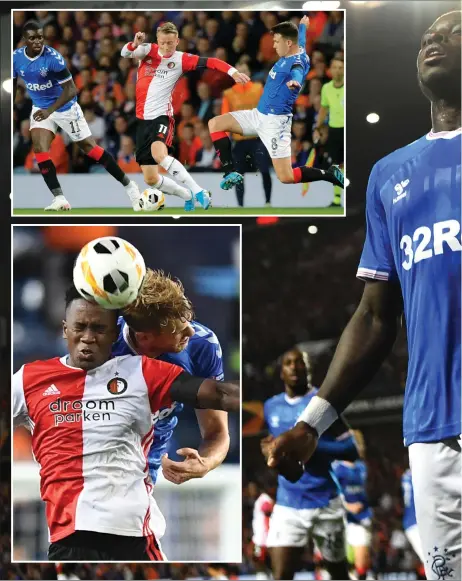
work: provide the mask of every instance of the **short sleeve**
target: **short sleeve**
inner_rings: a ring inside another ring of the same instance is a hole
[[[12,382],[12,387],[13,395],[12,393],[13,423],[14,428],[24,425],[30,428],[30,422],[25,397],[23,383],[23,375],[24,365],[20,370],[13,375]]]
[[[170,392],[171,387],[176,378],[184,372],[182,368],[178,366],[158,360],[142,356],[142,367],[143,375],[147,385],[151,411],[154,413],[165,407],[169,407],[172,403]]]
[[[205,355],[203,373],[204,377],[220,381],[224,381],[224,375],[222,351],[219,341],[215,334],[211,332],[211,336],[207,338],[207,351]]]
[[[328,93],[327,84],[323,85],[321,92],[321,106],[327,108],[329,107]]]
[[[51,47],[47,47],[49,59],[48,62],[48,69],[56,73],[60,73],[66,70],[67,66],[64,57],[57,51]]]
[[[373,279],[386,281],[395,279],[397,275],[388,229],[385,212],[383,205],[378,192],[378,169],[376,164],[371,173],[367,189],[366,200],[366,237],[360,262],[357,273],[357,277],[363,280]]]

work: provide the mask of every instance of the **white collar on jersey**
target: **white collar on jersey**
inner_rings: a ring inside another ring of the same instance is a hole
[[[45,49],[45,45],[43,45],[41,52],[35,57],[32,58],[28,56],[26,52],[26,47],[24,50],[24,54],[28,60],[33,61],[34,61],[40,57],[43,53]]]
[[[450,139],[462,133],[462,128],[458,128],[458,129],[450,131],[433,132],[432,129],[426,136],[427,140],[444,139]]]
[[[122,332],[123,334],[123,338],[125,342],[131,351],[136,355],[140,355],[141,354],[137,351],[135,346],[130,336],[129,329],[129,327],[126,323],[125,325]]]
[[[292,398],[285,394],[285,397],[284,395],[286,402],[290,405],[294,405],[298,403],[302,400],[303,396],[297,396]]]

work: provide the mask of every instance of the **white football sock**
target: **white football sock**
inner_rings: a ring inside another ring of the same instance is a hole
[[[177,160],[170,156],[166,156],[160,164],[169,174],[183,183],[191,190],[193,194],[196,194],[203,190],[196,182],[191,176],[183,165]]]
[[[192,195],[190,191],[183,187],[178,184],[169,178],[165,176],[160,176],[158,181],[154,187],[158,189],[167,194],[174,195],[179,197],[186,201],[192,200]]]

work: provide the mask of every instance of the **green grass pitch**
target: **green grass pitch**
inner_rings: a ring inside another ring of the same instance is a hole
[[[248,207],[240,208],[218,208],[214,207],[206,211],[198,208],[193,212],[186,212],[181,208],[166,209],[159,212],[136,212],[127,208],[74,208],[70,211],[50,212],[46,212],[42,209],[13,209],[13,215],[19,216],[26,215],[31,216],[40,215],[44,215],[52,217],[56,215],[65,215],[69,216],[86,215],[94,215],[98,216],[111,215],[127,216],[130,215],[137,216],[141,218],[158,216],[163,217],[177,215],[181,215],[189,217],[201,217],[215,215],[241,216],[250,215],[273,215],[277,216],[284,215],[316,216],[321,215],[334,215],[343,216],[344,212],[344,208],[308,208],[304,207],[292,208],[277,208],[273,207],[253,208]]]

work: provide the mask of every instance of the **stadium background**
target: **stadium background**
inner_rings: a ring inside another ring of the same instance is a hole
[[[178,27],[180,40],[178,50],[219,58],[234,66],[245,62],[249,65],[252,81],[264,85],[269,70],[277,59],[269,29],[278,22],[290,19],[298,24],[303,12],[226,12],[186,11],[154,12],[14,11],[13,16],[13,48],[22,46],[22,27],[29,19],[35,19],[43,26],[45,42],[63,54],[78,90],[78,99],[96,142],[109,151],[126,173],[138,173],[137,182],[143,184],[140,169],[134,158],[134,144],[136,129],[135,104],[136,61],[120,57],[120,50],[139,30],[147,32],[147,41],[155,42],[157,27],[166,21],[173,21]],[[222,113],[224,92],[235,84],[230,77],[217,71],[198,69],[183,76],[176,85],[173,95],[173,106],[176,122],[174,154],[190,171],[200,173],[196,178],[215,194],[216,205],[220,205],[218,181],[221,167],[210,138],[207,124],[210,118]],[[343,12],[319,12],[310,12],[310,24],[307,34],[307,51],[311,59],[311,68],[302,91],[295,104],[293,124],[292,160],[294,165],[312,165],[326,169],[330,164],[327,158],[326,143],[329,129],[326,125],[319,143],[313,144],[312,130],[319,112],[321,87],[332,78],[328,67],[333,56],[343,59]],[[95,205],[117,206],[118,191],[105,192],[108,182],[105,170],[81,153],[64,132],[59,132],[51,147],[51,155],[65,188],[70,187],[75,206],[81,206],[82,190],[98,190],[92,192]],[[13,155],[15,199],[23,200],[28,186],[43,189],[31,146],[29,120],[32,103],[20,82],[13,117]],[[282,190],[293,206],[307,207],[319,191],[325,207],[332,201],[332,185],[323,182],[310,185],[309,194],[303,186],[282,186],[272,174],[274,196],[280,196]],[[250,160],[247,188],[247,205],[264,207],[265,198],[260,177],[255,178],[255,164]],[[169,196],[166,207],[182,202]],[[35,176],[24,184],[20,179],[26,174]],[[105,175],[100,187],[96,181],[101,173]],[[224,197],[234,201],[234,191]],[[25,207],[21,201],[15,202],[15,207]],[[66,182],[66,174],[75,174]],[[262,144],[262,155],[268,155]],[[218,175],[211,179],[210,172]]]
[[[347,9],[346,23],[348,42],[348,82],[347,117],[350,130],[347,134],[348,166],[348,220],[301,220],[291,236],[295,221],[287,219],[262,219],[258,229],[254,220],[244,220],[244,257],[254,249],[248,243],[261,244],[270,237],[264,259],[268,270],[280,272],[282,260],[273,260],[271,253],[275,247],[288,243],[282,265],[292,256],[289,265],[293,267],[280,273],[272,288],[275,294],[281,293],[281,287],[286,281],[297,280],[297,289],[291,282],[289,295],[300,301],[296,311],[310,314],[312,309],[310,291],[317,289],[325,294],[324,300],[318,297],[317,317],[312,313],[310,335],[336,340],[358,301],[363,285],[354,279],[364,236],[364,197],[368,176],[374,162],[394,149],[419,137],[430,128],[429,104],[422,96],[416,83],[415,62],[421,34],[435,18],[445,12],[459,8],[458,2],[436,1],[352,2],[344,0],[340,6]],[[2,576],[13,579],[51,579],[55,573],[54,569],[32,565],[9,565],[9,484],[2,487],[1,533]],[[204,566],[168,566],[154,568],[138,567],[134,575],[137,580],[155,575],[162,578],[183,579],[197,575],[206,578],[218,578],[216,569],[211,570]],[[9,15],[2,16],[1,53],[2,81],[10,76],[10,48]],[[115,566],[106,567],[82,566],[81,578],[115,579],[132,578]],[[382,425],[384,443],[392,438],[399,453],[403,452],[400,430],[401,412],[398,406],[394,413],[386,416],[394,422]],[[258,357],[258,368],[274,366],[277,356],[301,336],[288,338],[283,334],[276,338],[276,347],[269,350],[264,359]],[[8,150],[10,130],[9,111],[10,95],[2,89],[1,138],[4,152]],[[249,323],[258,324],[262,319],[263,305],[259,311],[245,307],[247,292],[262,292],[261,286],[250,287],[244,287],[244,326],[246,338],[250,335]],[[405,366],[404,354],[399,365],[396,356],[384,368],[384,373],[392,373],[393,388],[397,390],[397,380]],[[301,1],[258,3],[259,10],[300,9]],[[227,567],[218,574],[228,573],[234,579],[238,568],[241,575],[251,576],[252,567],[248,551],[243,565]],[[9,483],[9,449],[7,444],[2,450],[2,482]],[[388,535],[384,538],[382,556],[387,569],[391,569],[393,556]],[[307,275],[300,267],[309,256],[312,263],[317,263],[316,276]],[[278,296],[270,298],[277,303],[267,310],[269,316],[279,309],[281,313],[289,312]],[[114,7],[135,9],[146,7],[145,2],[121,3],[113,2]],[[413,572],[397,574],[396,570],[381,576],[388,579],[413,578]],[[366,115],[372,112],[380,113],[381,120],[373,125],[366,122]],[[327,363],[316,362],[315,379],[319,382]],[[249,399],[267,397],[261,386],[248,394]],[[257,263],[244,261],[243,281],[254,274],[248,269]],[[254,2],[233,2],[233,6],[257,10]],[[204,10],[214,3],[198,0],[193,6]],[[7,410],[9,395],[3,382],[3,409]],[[247,494],[245,502],[247,518],[253,499]],[[163,2],[148,2],[151,9],[163,9]],[[72,2],[61,2],[62,8],[81,8]],[[87,2],[90,7],[104,9],[103,2]],[[317,234],[308,236],[307,226],[317,226]],[[9,203],[5,195],[3,217],[7,216]],[[182,9],[186,3],[172,2],[172,7]],[[276,384],[270,379],[268,398]],[[391,489],[396,490],[397,477],[393,476]],[[362,426],[370,445],[369,428]],[[244,361],[246,368],[249,363],[244,345]],[[289,324],[282,320],[282,327],[290,332]],[[41,3],[41,7],[50,9],[50,3]],[[393,452],[383,460],[388,464]],[[3,11],[10,3],[5,2],[1,7]],[[4,174],[9,176],[7,162]],[[16,8],[24,8],[28,3],[23,3]],[[323,320],[330,321],[323,329]],[[379,456],[388,453],[379,449]],[[346,256],[344,268],[342,258],[345,252]],[[191,219],[181,218],[182,224]],[[385,394],[384,384],[380,393]]]
[[[147,266],[165,271],[180,279],[195,308],[196,319],[215,331],[222,345],[225,378],[239,378],[239,362],[240,344],[239,269],[240,257],[239,226],[210,226],[149,226],[141,227],[85,226],[15,227],[13,234],[13,370],[30,361],[47,359],[65,354],[67,348],[62,338],[61,323],[64,311],[64,295],[72,279],[72,269],[77,254],[88,241],[101,236],[120,236],[135,245],[144,257]],[[164,551],[172,560],[226,560],[239,557],[240,547],[233,548],[233,540],[240,537],[240,521],[229,519],[240,510],[240,430],[238,414],[229,414],[231,448],[224,463],[201,480],[194,480],[179,487],[165,481],[156,484],[156,498],[168,524],[163,544]],[[37,467],[31,455],[29,433],[23,429],[16,431],[14,439],[13,507],[14,557],[18,560],[46,560],[48,537],[44,509],[37,486]],[[178,461],[182,460],[174,452],[181,447],[199,447],[200,435],[194,410],[186,407],[173,434],[168,455]],[[181,249],[188,247],[187,257]]]

